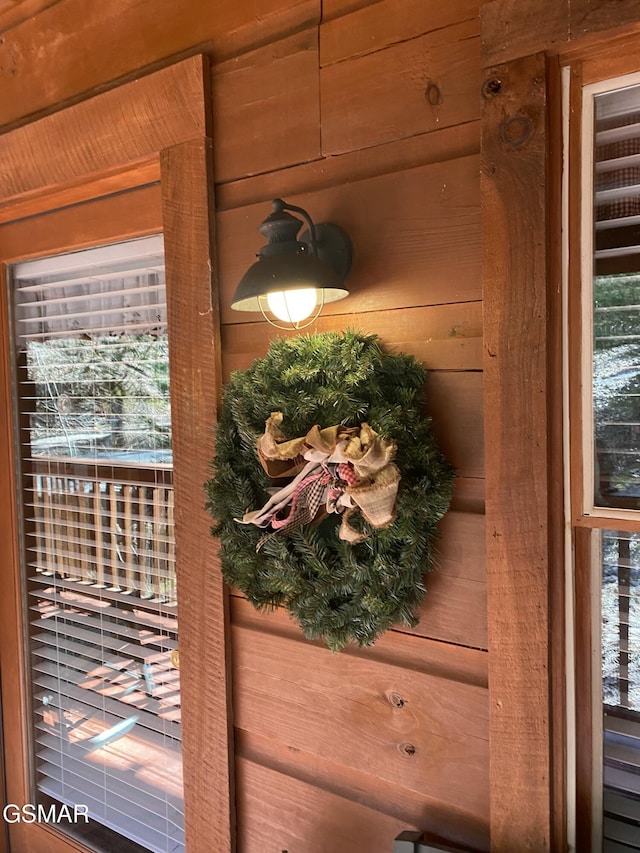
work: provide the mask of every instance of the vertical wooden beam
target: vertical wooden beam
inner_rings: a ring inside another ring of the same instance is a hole
[[[600,638],[594,636],[593,603],[594,582],[592,576],[593,556],[593,531],[583,528],[574,528],[576,611],[575,628],[575,648],[581,652],[576,657],[575,691],[576,695],[576,850],[592,850],[592,833],[594,814],[594,776],[595,772],[594,733],[598,728],[594,715],[594,704],[599,705],[598,710],[601,714],[601,685],[594,683],[594,668],[591,650],[600,646]]]
[[[547,208],[547,117],[545,56],[539,54],[488,69],[485,75],[482,144],[482,224],[485,342],[485,436],[487,503],[487,564],[489,635],[491,850],[497,853],[529,850],[538,853],[552,849],[551,682],[550,678],[549,541],[548,403]]]
[[[562,205],[564,156],[563,101],[561,70],[557,57],[547,58],[547,114],[548,118],[546,195],[547,199],[547,307],[548,315],[547,338],[547,424],[548,446],[548,520],[549,559],[550,667],[551,718],[552,850],[565,851],[567,838],[567,740],[566,577],[565,556],[566,552],[564,459],[564,419],[565,389],[563,381],[563,324],[564,320],[563,283]]]
[[[190,789],[185,791],[187,848],[195,853],[232,851],[234,831],[232,778],[231,715],[227,590],[222,580],[216,547],[209,533],[210,519],[205,511],[203,485],[213,453],[213,429],[221,383],[220,336],[217,285],[214,280],[213,193],[212,153],[210,140],[200,139],[183,143],[161,152],[163,215],[167,285],[174,455],[175,519],[179,625],[189,627],[179,638],[182,700],[187,711],[183,723],[183,750],[184,774]]]

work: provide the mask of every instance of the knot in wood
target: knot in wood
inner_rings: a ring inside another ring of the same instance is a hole
[[[502,81],[496,78],[491,78],[485,81],[482,88],[482,92],[483,96],[488,97],[494,96],[500,94],[502,90],[503,86]]]
[[[519,115],[510,118],[501,123],[500,128],[501,141],[511,148],[518,148],[527,143],[533,134],[533,122],[527,116]]]
[[[400,751],[404,754],[408,756],[413,756],[416,752],[416,746],[410,743],[404,743],[400,745]]]
[[[388,699],[391,705],[397,708],[401,708],[405,705],[405,701],[399,693],[393,691],[388,694]]]
[[[442,102],[442,96],[441,91],[438,85],[432,81],[428,81],[425,90],[425,97],[430,106],[439,106]]]

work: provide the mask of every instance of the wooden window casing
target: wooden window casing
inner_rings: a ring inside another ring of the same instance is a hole
[[[233,800],[227,628],[227,599],[209,532],[210,523],[203,506],[202,485],[212,453],[212,429],[220,387],[220,351],[213,234],[212,163],[205,60],[196,56],[0,136],[3,172],[0,178],[0,282],[6,295],[7,266],[15,261],[163,231],[165,243],[175,464],[176,528],[182,695],[186,841],[188,852],[233,849]],[[0,606],[0,655],[6,752],[7,801],[18,804],[32,802],[29,761],[28,687],[25,682],[25,635],[22,614],[13,418],[9,403],[12,382],[8,334],[9,313],[5,295],[0,301],[0,382],[5,403],[0,421],[0,538],[5,544],[3,567],[4,592]],[[13,848],[54,853],[82,848],[51,826],[16,823],[9,829]]]

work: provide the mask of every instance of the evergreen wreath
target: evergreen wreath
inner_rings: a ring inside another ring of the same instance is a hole
[[[247,370],[234,372],[224,391],[218,426],[212,478],[206,483],[207,507],[215,520],[211,533],[219,539],[223,575],[229,584],[240,589],[258,610],[286,606],[309,639],[322,637],[334,652],[351,641],[367,646],[395,623],[417,624],[417,609],[425,592],[424,573],[433,568],[433,547],[437,522],[449,508],[454,472],[436,446],[429,419],[423,414],[426,371],[411,355],[383,352],[376,336],[348,331],[343,334],[323,333],[273,340],[266,356]],[[375,529],[360,514],[350,522],[362,541],[346,541],[339,537],[340,515],[329,514],[286,535],[265,536],[255,526],[237,523],[246,512],[263,506],[273,485],[259,461],[257,445],[272,412],[283,413],[282,425],[289,438],[303,436],[317,424],[322,428],[337,424],[357,428],[366,423],[384,440],[398,446],[394,461],[400,473],[393,524]]]

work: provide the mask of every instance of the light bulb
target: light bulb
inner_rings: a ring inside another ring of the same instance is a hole
[[[275,317],[284,322],[298,323],[310,316],[317,304],[317,292],[315,288],[301,289],[267,293],[267,302],[269,309]]]

